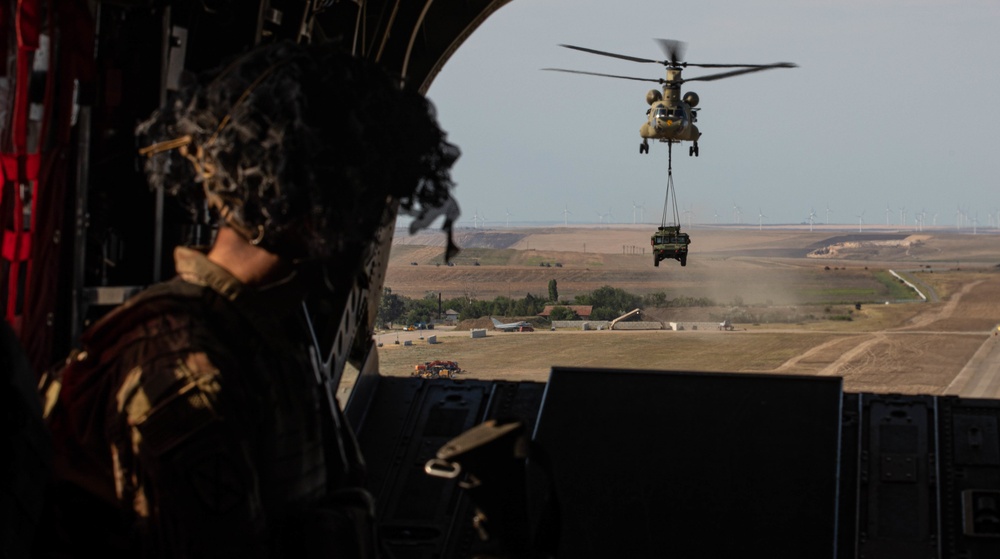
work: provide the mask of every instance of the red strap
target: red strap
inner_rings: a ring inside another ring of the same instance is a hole
[[[17,0],[17,10],[15,22],[19,49],[34,50],[38,48],[39,44],[40,29],[39,0]]]
[[[29,232],[18,232],[6,231],[3,238],[2,249],[2,257],[10,262],[23,262],[29,259],[32,238]]]
[[[33,229],[33,223],[24,224],[23,200],[18,190],[22,184],[30,184],[36,190],[40,159],[37,154],[27,154],[27,131],[30,102],[28,91],[31,75],[33,56],[39,45],[41,20],[38,0],[17,0],[17,7],[13,19],[17,40],[16,74],[13,93],[13,104],[11,118],[10,143],[13,147],[13,153],[0,156],[0,163],[4,178],[15,185],[14,200],[12,205],[11,227],[2,231],[3,239],[0,249],[3,258],[10,262],[6,319],[13,324],[20,323],[16,305],[20,291],[21,299],[26,299],[31,277],[21,286],[21,266],[25,266],[29,277],[31,272],[30,259]],[[38,191],[34,191],[31,196],[31,220],[36,221]]]
[[[3,177],[7,180],[16,181],[19,179],[23,181],[37,181],[40,167],[41,159],[38,153],[30,154],[0,154],[0,166],[2,166]],[[23,160],[23,177],[21,174],[19,165]]]
[[[0,256],[12,263],[28,261],[30,256],[32,237],[34,230],[33,224],[29,223],[27,229],[23,220],[24,212],[23,200],[17,189],[26,182],[36,186],[39,171],[40,159],[39,154],[31,154],[23,156],[4,154],[0,156],[0,162],[5,179],[13,181],[15,190],[13,199],[11,227],[3,231],[3,240],[0,249]],[[36,208],[37,192],[33,192],[31,198],[32,209],[30,214],[34,220]],[[9,291],[16,292],[16,288]]]

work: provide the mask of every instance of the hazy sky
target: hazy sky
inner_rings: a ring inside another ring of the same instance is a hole
[[[564,43],[651,59],[665,58],[653,38],[677,39],[687,43],[686,60],[693,63],[798,63],[796,69],[778,69],[710,82],[690,82],[682,87],[700,94],[700,158],[687,156],[688,142],[674,146],[674,182],[681,211],[692,211],[694,223],[734,223],[734,206],[742,207],[742,223],[769,224],[807,222],[812,209],[817,222],[846,223],[885,223],[888,204],[891,224],[899,224],[902,207],[911,226],[917,212],[926,211],[925,224],[955,225],[958,208],[983,227],[999,224],[1000,192],[1000,3],[996,0],[826,0],[814,1],[514,0],[485,21],[447,63],[427,93],[438,109],[439,122],[464,153],[454,169],[463,227],[471,227],[476,214],[494,228],[527,221],[562,222],[565,207],[571,223],[598,223],[610,212],[615,223],[661,222],[666,184],[667,146],[656,141],[645,156],[639,154],[639,128],[646,116],[645,92],[658,84],[540,70],[553,67],[660,79],[664,68],[559,48]],[[687,68],[684,78],[714,73],[711,69]]]

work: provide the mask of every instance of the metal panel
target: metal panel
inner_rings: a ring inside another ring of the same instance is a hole
[[[841,385],[840,378],[554,368],[550,378],[534,438],[551,460],[561,515],[560,557],[600,556],[631,557],[748,557],[836,557],[837,479],[841,415]]]

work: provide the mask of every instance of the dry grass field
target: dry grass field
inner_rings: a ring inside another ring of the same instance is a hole
[[[710,320],[735,306],[770,320],[736,324],[737,331],[537,331],[529,334],[489,331],[485,339],[472,339],[468,332],[436,331],[438,344],[428,344],[414,332],[382,334],[379,356],[382,375],[409,375],[415,364],[437,359],[457,360],[470,378],[545,381],[553,365],[611,368],[841,375],[847,391],[916,394],[958,394],[1000,398],[1000,343],[993,334],[1000,317],[1000,234],[960,234],[950,230],[912,232],[842,229],[705,227],[689,229],[693,243],[686,268],[667,260],[655,269],[648,247],[649,227],[630,226],[458,231],[457,240],[463,251],[450,267],[441,263],[443,235],[434,231],[410,237],[401,231],[394,242],[386,283],[394,292],[415,298],[439,293],[444,297],[546,296],[548,281],[556,278],[561,300],[607,285],[638,294],[664,292],[667,297],[711,297],[719,308],[647,309],[649,315],[661,320]],[[902,274],[929,297],[925,303],[906,287],[904,299],[883,280],[890,269]],[[829,312],[849,315],[852,320],[827,320]],[[782,315],[798,317],[782,323]],[[413,345],[394,344],[397,339]]]

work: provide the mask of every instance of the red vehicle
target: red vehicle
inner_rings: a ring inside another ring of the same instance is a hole
[[[457,377],[461,370],[456,361],[444,361],[438,360],[416,365],[414,371],[411,376],[427,379],[449,378],[453,379]]]

